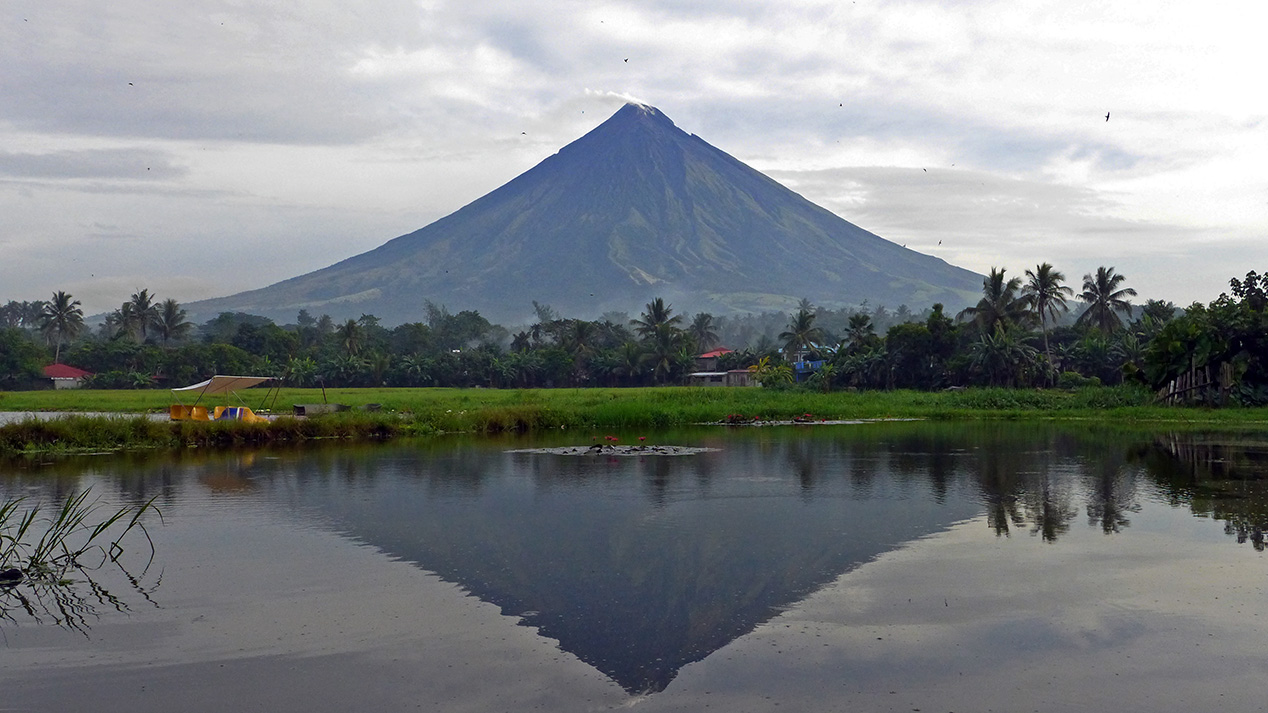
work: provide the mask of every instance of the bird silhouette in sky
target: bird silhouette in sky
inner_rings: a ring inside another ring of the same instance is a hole
[[[1109,120],[1110,114],[1108,111],[1105,117],[1106,122],[1110,121]]]

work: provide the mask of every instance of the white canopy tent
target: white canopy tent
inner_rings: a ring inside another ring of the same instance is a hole
[[[187,387],[172,388],[172,392],[199,392],[199,395],[218,395],[252,387],[264,382],[272,380],[273,377],[241,376],[216,375],[204,381]]]
[[[187,387],[172,388],[172,392],[179,403],[182,394],[196,394],[195,405],[205,396],[209,395],[232,394],[236,395],[237,391],[255,386],[265,382],[276,381],[275,377],[259,376],[248,376],[216,375],[204,381]]]

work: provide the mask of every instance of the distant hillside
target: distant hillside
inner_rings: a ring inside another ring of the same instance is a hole
[[[526,320],[533,300],[552,305],[565,316],[591,317],[611,308],[635,312],[654,296],[663,296],[681,311],[739,312],[790,308],[802,297],[833,308],[863,301],[918,309],[939,301],[954,309],[976,300],[981,288],[981,276],[883,239],[832,214],[697,137],[681,131],[659,109],[629,103],[601,125],[505,185],[432,224],[326,268],[256,290],[187,305],[192,315],[207,317],[222,311],[244,311],[289,321],[300,308],[341,318],[373,313],[389,324],[421,320],[426,300],[455,310],[475,309],[497,323]]]

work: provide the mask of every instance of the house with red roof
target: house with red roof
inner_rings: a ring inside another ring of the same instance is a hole
[[[749,386],[753,384],[750,372],[746,369],[737,369],[726,371],[717,371],[720,356],[734,351],[726,348],[720,348],[695,356],[697,370],[689,375],[689,384],[693,386]]]
[[[696,366],[696,371],[703,372],[711,372],[717,370],[718,358],[724,354],[731,353],[733,350],[732,350],[723,347],[695,356]]]
[[[87,377],[93,376],[90,372],[64,364],[53,364],[44,367],[43,372],[46,378],[52,379],[55,389],[66,389],[79,388]]]

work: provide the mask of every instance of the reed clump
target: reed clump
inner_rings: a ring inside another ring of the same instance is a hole
[[[126,506],[107,511],[96,498],[90,500],[90,490],[85,490],[66,499],[59,508],[46,515],[39,505],[25,507],[26,498],[13,498],[0,503],[0,578],[6,586],[28,579],[58,581],[71,569],[96,568],[107,562],[117,562],[124,552],[122,541],[132,532],[139,531],[149,545],[151,561],[154,554],[153,542],[142,518],[152,510],[162,519],[153,499],[139,506]]]
[[[144,416],[67,416],[44,420],[32,418],[0,426],[0,455],[14,455],[26,453],[70,453],[112,450],[159,449],[185,447],[219,448],[301,442],[315,439],[382,440],[402,435],[425,435],[436,431],[425,424],[413,424],[399,414],[387,413],[347,412],[314,418],[281,417],[268,423],[252,423],[236,421],[163,421]]]
[[[79,416],[70,415],[53,419],[30,418],[0,427],[0,453],[45,452],[78,452],[111,449],[170,447],[177,445],[167,424],[143,417],[93,416]]]

